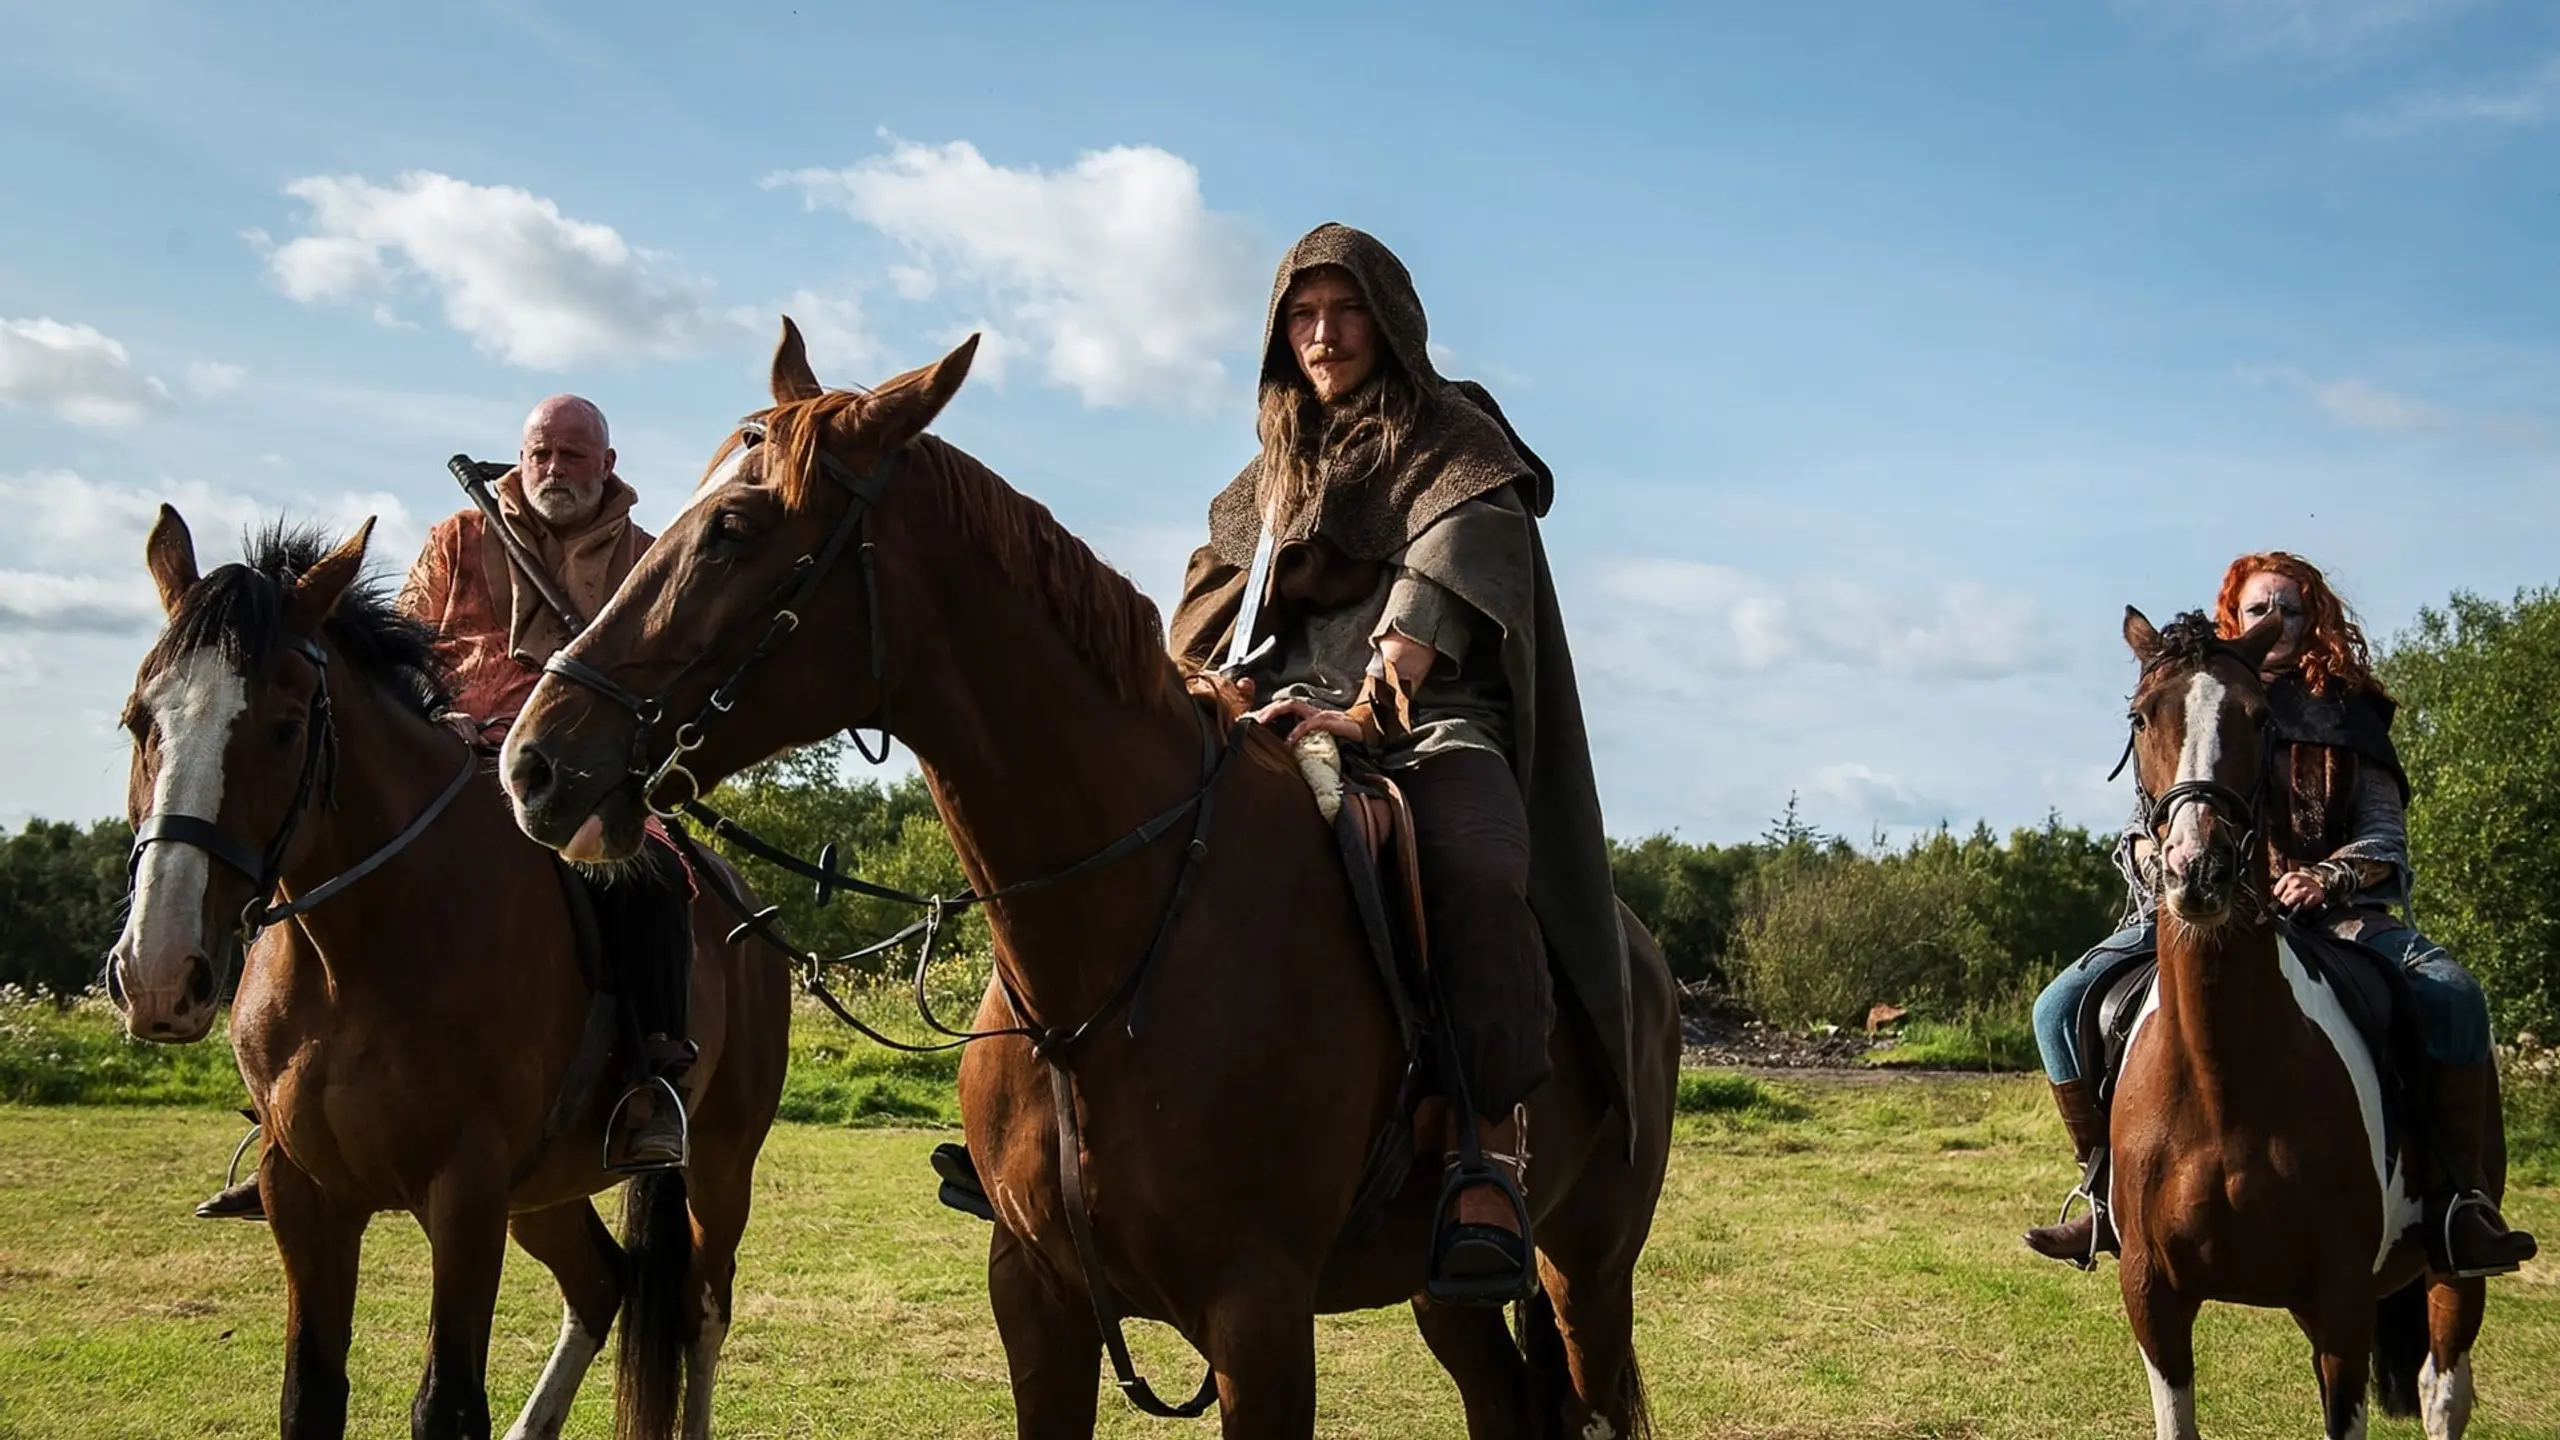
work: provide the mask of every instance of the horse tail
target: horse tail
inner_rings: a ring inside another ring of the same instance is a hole
[[[626,1261],[614,1398],[616,1440],[672,1440],[677,1430],[689,1314],[684,1288],[692,1267],[693,1232],[683,1171],[667,1169],[638,1176],[627,1187],[622,1240]]]
[[[1553,1302],[1542,1286],[1517,1307],[1515,1331],[1526,1361],[1529,1380],[1530,1414],[1538,1419],[1533,1434],[1562,1440],[1566,1400],[1574,1393],[1571,1370]],[[1628,1428],[1621,1440],[1650,1440],[1654,1433],[1646,1392],[1632,1347],[1619,1374],[1618,1397],[1628,1417]]]
[[[2388,1416],[2411,1417],[2420,1414],[2419,1375],[2430,1346],[2427,1283],[2423,1276],[2377,1302],[2373,1355],[2373,1387],[2380,1410]]]

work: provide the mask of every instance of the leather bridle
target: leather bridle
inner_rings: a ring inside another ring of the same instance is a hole
[[[393,839],[335,877],[282,904],[270,903],[281,882],[286,857],[302,820],[320,794],[327,794],[333,806],[339,746],[328,686],[329,656],[317,640],[286,634],[280,643],[314,667],[315,688],[306,722],[304,753],[292,802],[264,849],[254,849],[221,828],[214,819],[175,812],[154,812],[137,824],[128,858],[128,893],[134,888],[146,849],[156,843],[184,844],[200,850],[251,880],[254,892],[241,913],[236,934],[244,950],[268,926],[310,912],[383,865],[414,841],[456,798],[477,767],[475,755],[466,749],[463,766],[438,796]]]
[[[2160,865],[2166,850],[2166,836],[2179,806],[2197,803],[2241,832],[2235,855],[2239,883],[2244,889],[2255,872],[2251,862],[2262,834],[2262,818],[2276,740],[2266,721],[2260,720],[2262,753],[2255,793],[2246,795],[2217,780],[2202,778],[2175,782],[2155,797],[2143,788],[2137,772],[2136,795],[2140,822],[2154,839],[2153,867]],[[2210,643],[2197,669],[2217,658],[2229,657],[2255,673],[2255,667],[2237,647],[2218,638]],[[2131,762],[2140,731],[2138,718],[2130,725],[2125,750],[2107,780],[2115,780]],[[2175,661],[2165,659],[2145,668],[2144,678],[2147,682],[2151,672]],[[2155,892],[2159,889],[2159,876],[2148,877]]]
[[[859,729],[849,732],[863,757],[875,765],[886,758],[888,743],[885,633],[878,602],[876,550],[870,535],[870,519],[895,474],[902,451],[891,451],[871,471],[857,476],[845,463],[820,448],[816,458],[822,474],[849,490],[849,506],[818,549],[801,555],[774,591],[772,612],[761,638],[691,719],[677,726],[668,755],[653,767],[647,760],[653,730],[666,716],[665,696],[677,682],[721,647],[710,645],[678,671],[659,696],[642,696],[562,648],[545,663],[544,672],[584,686],[633,715],[636,723],[626,778],[639,782],[641,803],[660,819],[673,819],[702,798],[702,785],[684,762],[687,755],[701,748],[713,719],[730,711],[756,672],[800,626],[801,611],[850,545],[861,562],[870,618],[870,667],[881,692],[878,750],[864,743]],[[750,419],[739,426],[741,446],[752,449],[768,438],[764,421]],[[684,793],[662,805],[654,798],[661,784],[680,777]]]

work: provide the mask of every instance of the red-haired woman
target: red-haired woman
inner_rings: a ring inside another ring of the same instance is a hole
[[[2462,1276],[2511,1272],[2537,1251],[2531,1235],[2507,1229],[2485,1192],[2484,1157],[2500,1147],[2488,1010],[2478,982],[2405,919],[2412,880],[2405,817],[2409,786],[2388,734],[2396,705],[2373,675],[2365,636],[2316,567],[2281,551],[2244,555],[2229,565],[2216,599],[2214,622],[2223,638],[2234,638],[2274,615],[2283,633],[2263,664],[2271,715],[2271,804],[2261,823],[2275,873],[2272,896],[2282,909],[2399,961],[2407,976],[2429,1055],[2430,1142],[2443,1163],[2426,1165],[2427,1234],[2437,1267]],[[2091,1210],[2065,1223],[2029,1231],[2026,1243],[2044,1255],[2085,1264],[2097,1249],[2113,1249],[2100,1176],[2107,1139],[2106,1113],[2078,1054],[2077,1015],[2088,991],[2155,952],[2155,899],[2144,876],[2152,835],[2140,805],[2117,851],[2130,891],[2124,928],[2058,977],[2037,1000],[2034,1023],[2060,1112],[2084,1166]]]

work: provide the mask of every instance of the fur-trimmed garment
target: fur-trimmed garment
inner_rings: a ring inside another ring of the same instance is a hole
[[[436,627],[442,637],[440,647],[458,685],[454,707],[481,723],[484,741],[498,744],[540,679],[542,666],[570,637],[531,584],[522,583],[482,512],[472,507],[448,517],[433,528],[399,595],[400,609]],[[637,494],[617,477],[608,477],[597,515],[566,536],[555,532],[527,504],[518,472],[511,470],[493,486],[501,512],[585,618],[593,619],[653,540],[629,518]]]

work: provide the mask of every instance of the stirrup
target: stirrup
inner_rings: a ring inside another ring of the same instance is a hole
[[[2049,1228],[2059,1228],[2069,1223],[2075,1202],[2086,1202],[2091,1220],[2089,1251],[2084,1255],[2062,1257],[2066,1263],[2083,1272],[2095,1271],[2098,1256],[2106,1250],[2105,1239],[2111,1227],[2106,1205],[2084,1183],[2068,1193],[2055,1220]]]
[[[939,1203],[958,1212],[992,1223],[996,1216],[973,1159],[962,1144],[945,1143],[936,1146],[930,1157],[931,1167],[941,1181],[937,1197]]]
[[[615,1104],[606,1123],[601,1160],[602,1168],[615,1174],[636,1175],[683,1169],[690,1163],[690,1120],[680,1094],[671,1080],[664,1075],[652,1074],[626,1092]],[[634,1162],[626,1158],[616,1161],[616,1140],[622,1133],[625,1116],[632,1102],[653,1087],[663,1101],[675,1110],[678,1143],[676,1159],[669,1161]]]
[[[1539,1287],[1531,1216],[1521,1187],[1505,1168],[1480,1162],[1475,1166],[1451,1164],[1433,1212],[1435,1229],[1424,1291],[1435,1303],[1458,1306],[1501,1305],[1530,1298]],[[1479,1223],[1440,1224],[1442,1217],[1451,1215],[1459,1193],[1476,1185],[1491,1185],[1498,1189],[1513,1210],[1518,1232]],[[1481,1245],[1498,1251],[1510,1270],[1454,1277],[1447,1272],[1447,1262],[1461,1248]]]
[[[2522,1267],[2516,1262],[2474,1268],[2457,1268],[2453,1263],[2453,1229],[2456,1219],[2467,1209],[2485,1210],[2496,1230],[2505,1234],[2513,1234],[2496,1205],[2479,1189],[2458,1192],[2446,1205],[2443,1219],[2434,1237],[2437,1254],[2430,1256],[2430,1263],[2441,1260],[2440,1273],[2456,1279],[2486,1278],[2516,1272]]]

